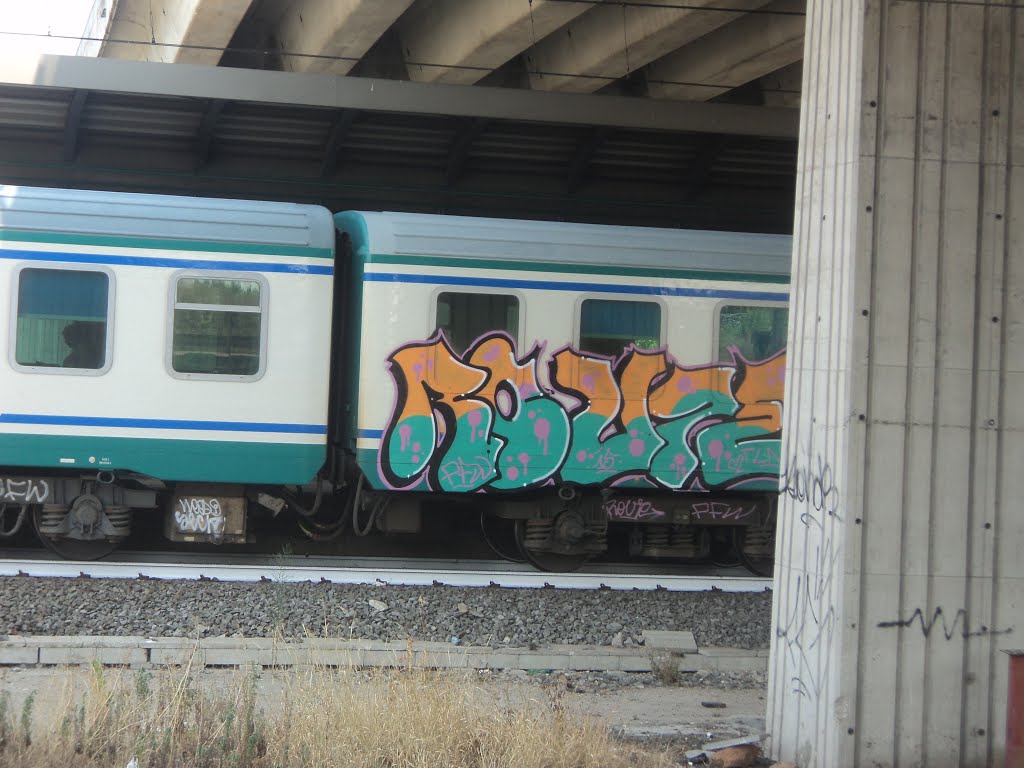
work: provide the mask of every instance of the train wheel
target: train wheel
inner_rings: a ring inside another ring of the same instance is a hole
[[[521,556],[516,530],[516,521],[511,519],[499,517],[482,510],[480,514],[480,526],[482,535],[485,541],[494,553],[504,560],[515,563],[522,563],[527,561]]]
[[[111,554],[118,547],[118,542],[102,538],[85,540],[54,536],[49,535],[41,530],[45,527],[44,510],[43,505],[34,505],[32,512],[33,525],[39,539],[46,548],[63,559],[72,560],[89,561],[101,559]]]
[[[736,555],[742,565],[754,575],[765,577],[772,577],[774,570],[774,557],[775,529],[773,525],[764,527],[758,526],[737,526],[733,532],[733,544]]]
[[[577,554],[563,554],[533,549],[528,546],[530,535],[528,520],[517,520],[515,526],[516,538],[520,552],[525,561],[529,563],[539,570],[547,572],[572,572],[578,570],[589,558],[589,554],[585,553]]]

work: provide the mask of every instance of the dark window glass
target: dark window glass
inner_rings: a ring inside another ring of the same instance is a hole
[[[260,369],[262,319],[261,310],[261,284],[252,280],[188,277],[177,280],[173,324],[172,351],[172,369],[177,372],[216,375],[256,375]]]
[[[785,348],[787,341],[788,309],[781,307],[728,305],[722,307],[719,316],[719,360],[731,360],[730,347],[736,347],[746,360],[755,361],[767,359]]]
[[[188,303],[210,305],[226,305],[256,307],[260,307],[260,282],[248,280],[223,279],[179,278],[177,286],[176,302],[181,303]]]
[[[516,296],[500,294],[479,294],[446,292],[439,294],[437,302],[437,327],[444,332],[455,353],[461,354],[479,337],[489,332],[504,331],[517,341],[519,320],[519,302]]]
[[[26,268],[19,273],[15,359],[19,365],[93,370],[103,368],[106,360],[106,344],[108,312],[109,278],[106,273],[82,270]]]
[[[617,357],[629,343],[640,349],[657,349],[661,344],[661,306],[654,302],[586,299],[582,302],[580,324],[580,351]]]

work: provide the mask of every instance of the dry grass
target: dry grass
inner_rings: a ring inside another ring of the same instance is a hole
[[[116,673],[95,666],[85,686],[66,684],[59,710],[44,723],[35,723],[31,697],[15,712],[0,693],[0,765],[27,768],[124,768],[135,755],[139,768],[171,766],[186,768],[329,768],[333,766],[365,766],[369,768],[621,768],[628,766],[667,766],[673,763],[670,754],[644,751],[613,741],[604,725],[567,713],[559,691],[549,691],[539,700],[509,704],[468,677],[456,677],[407,668],[369,673],[316,667],[289,675],[278,710],[270,717],[260,709],[257,672],[238,672],[231,686],[213,690],[200,684],[192,668]]]

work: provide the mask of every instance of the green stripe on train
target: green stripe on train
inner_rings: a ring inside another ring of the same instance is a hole
[[[789,277],[785,275],[730,271],[693,270],[664,268],[626,267],[571,264],[546,262],[452,257],[404,256],[381,254],[373,254],[367,259],[367,263],[424,266],[437,266],[461,268],[559,273],[605,275],[742,282],[789,284]]]
[[[34,468],[55,468],[88,471],[130,471],[165,480],[271,484],[300,484],[310,481],[325,462],[326,447],[322,445],[169,439],[12,434],[0,434],[0,466]]]
[[[42,243],[64,245],[97,246],[144,249],[158,249],[182,251],[200,251],[204,252],[286,256],[333,259],[334,254],[332,249],[300,246],[248,243],[232,243],[136,237],[83,235],[79,234],[27,232],[7,230],[0,232],[0,241]]]

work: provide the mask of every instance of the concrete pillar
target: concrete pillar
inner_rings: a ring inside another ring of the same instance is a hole
[[[811,766],[1001,766],[1005,752],[1007,660],[1001,650],[1024,644],[1024,239],[1024,1],[980,0],[976,3],[893,0],[808,0],[784,440],[784,489],[780,511],[768,712],[771,755]]]

